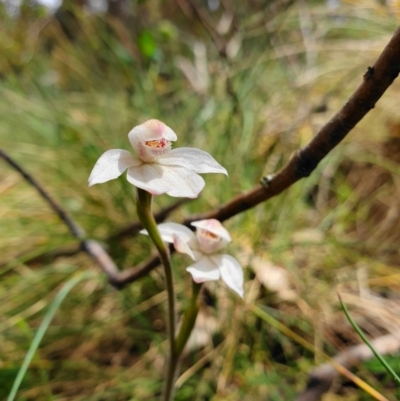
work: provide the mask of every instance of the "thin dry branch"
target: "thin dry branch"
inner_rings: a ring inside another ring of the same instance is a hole
[[[83,251],[81,242],[76,244],[72,244],[43,253],[34,257],[30,257],[25,263],[32,264],[42,263],[45,261],[61,257],[71,257]],[[136,236],[143,227],[140,222],[137,221],[127,225],[109,236],[103,242],[107,243],[124,238],[128,236]],[[153,214],[157,223],[163,222],[174,211],[187,202],[192,199],[182,199]],[[110,277],[110,281],[114,280],[114,278]]]
[[[184,225],[193,220],[214,218],[220,221],[224,221],[261,203],[279,194],[299,180],[310,175],[324,157],[342,141],[345,137],[355,126],[375,105],[400,72],[400,26],[375,63],[373,67],[368,67],[361,84],[344,105],[306,146],[295,153],[285,167],[274,176],[264,178],[261,184],[246,194],[240,195],[219,208],[210,212],[187,218]]]
[[[2,149],[0,149],[0,156],[14,169],[20,173],[25,180],[37,190],[40,195],[65,224],[73,236],[79,240],[81,249],[91,256],[95,261],[107,275],[111,283],[118,277],[119,272],[117,267],[111,258],[100,244],[96,241],[87,239],[84,231],[58,203],[44,188],[34,177],[23,168]]]
[[[26,181],[30,184],[38,191],[40,195],[49,205],[52,209],[60,218],[67,226],[73,236],[81,240],[85,235],[84,230],[75,223],[68,214],[50,195],[39,183],[35,178],[24,169],[14,160],[2,149],[0,147],[0,155],[10,166],[21,174]]]
[[[302,393],[298,395],[295,401],[318,401],[324,393],[328,391],[336,377],[338,377],[339,373],[331,363],[326,363],[316,368],[309,374],[309,378],[306,389]],[[369,347],[365,344],[359,344],[359,345],[351,347],[339,353],[333,360],[347,369],[349,369],[359,363],[373,358],[374,355]],[[383,355],[388,354],[392,354],[400,349],[400,330],[399,332],[382,336],[370,341],[371,344],[379,354]]]
[[[52,251],[30,260],[37,262],[45,259],[49,257],[53,258],[60,256],[71,256],[81,251],[86,252],[100,267],[108,277],[110,283],[117,288],[121,288],[130,281],[126,282],[126,278],[135,280],[145,275],[161,262],[156,255],[152,263],[144,263],[140,265],[137,274],[132,274],[130,269],[121,272],[116,265],[110,256],[99,242],[87,238],[84,230],[76,223],[62,207],[44,188],[41,184],[6,152],[0,148],[0,156],[14,169],[19,172],[26,181],[35,188],[43,199],[48,203],[51,208],[67,226],[72,235],[79,240],[79,246],[70,247],[56,251]],[[140,222],[136,222],[111,235],[108,240],[117,239],[128,235],[132,235],[138,233],[143,228]],[[175,210],[189,200],[182,199],[163,209],[154,215],[157,222],[162,222]]]
[[[368,67],[360,85],[344,105],[306,146],[295,153],[286,165],[276,175],[264,177],[259,185],[247,193],[238,195],[233,199],[220,207],[207,213],[187,217],[182,223],[188,226],[192,221],[215,218],[221,222],[250,209],[263,202],[279,194],[299,180],[310,175],[324,157],[342,141],[355,126],[375,105],[387,89],[397,77],[400,72],[400,26],[372,67]],[[158,265],[154,256],[142,264],[125,272],[124,286],[142,276],[141,272],[142,268],[147,272]]]
[[[83,250],[79,243],[76,245],[74,244],[58,249],[47,252],[30,259],[29,259],[28,263],[40,263],[46,260],[51,260],[55,258],[62,257],[66,256],[67,257],[75,255]],[[124,238],[128,236],[136,236],[143,227],[139,221],[136,221],[118,230],[109,236],[103,241],[107,243]],[[157,223],[163,222],[170,214],[184,204],[192,200],[184,198],[176,202],[154,214],[154,217]]]
[[[323,158],[335,147],[339,144],[356,124],[369,112],[398,75],[400,71],[400,29],[399,27],[373,66],[368,68],[359,87],[339,111],[320,131],[308,145],[296,152],[284,168],[273,176],[265,177],[258,186],[248,193],[239,195],[218,209],[202,214],[186,218],[182,224],[188,225],[197,220],[215,218],[221,222],[250,209],[263,202],[277,195],[302,178],[309,176]],[[22,174],[24,178],[36,188],[41,195],[67,225],[73,235],[81,241],[81,248],[96,260],[114,286],[121,288],[143,276],[159,265],[159,258],[155,255],[140,265],[122,272],[118,271],[117,267],[101,245],[93,241],[84,240],[84,233],[38,183],[4,152],[0,149],[0,155],[14,168]],[[135,225],[134,230],[139,229]]]

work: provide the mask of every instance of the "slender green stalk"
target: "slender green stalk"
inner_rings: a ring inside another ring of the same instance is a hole
[[[191,300],[185,312],[180,329],[175,341],[175,353],[174,357],[170,362],[170,366],[167,374],[163,401],[171,401],[173,398],[175,383],[177,379],[178,369],[179,371],[180,358],[184,348],[189,338],[195,323],[199,309],[199,306],[197,301],[202,285],[193,282],[193,288]]]
[[[178,335],[176,339],[176,352],[178,356],[180,356],[185,346],[194,326],[197,316],[199,310],[199,306],[197,301],[200,291],[202,287],[202,283],[197,283],[193,282],[193,287],[192,296],[189,304],[185,312],[181,326]]]
[[[347,318],[364,343],[367,345],[378,360],[386,370],[399,385],[400,383],[400,378],[392,368],[386,361],[378,352],[372,345],[368,340],[360,328],[357,324],[352,318],[346,306],[342,300],[339,294],[338,295],[340,304]]]
[[[166,283],[168,298],[168,331],[170,350],[166,366],[166,375],[162,397],[162,401],[170,401],[174,398],[175,384],[179,368],[180,357],[194,326],[199,309],[197,299],[203,284],[193,283],[193,288],[192,297],[184,315],[183,321],[178,334],[175,339],[176,325],[175,298],[171,263],[169,251],[162,239],[157,227],[157,225],[151,210],[152,195],[141,189],[137,189],[137,212],[140,220],[158,250],[165,271]]]
[[[162,401],[168,401],[172,400],[174,391],[174,385],[176,380],[179,357],[176,352],[175,338],[176,326],[175,296],[172,269],[169,251],[162,239],[157,227],[157,224],[151,211],[152,195],[146,191],[137,188],[137,212],[140,220],[158,250],[162,263],[164,267],[168,300],[168,333],[170,352],[166,367],[166,379],[163,392]]]

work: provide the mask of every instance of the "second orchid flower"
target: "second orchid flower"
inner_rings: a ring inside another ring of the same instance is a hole
[[[197,228],[196,233],[192,232],[189,228],[183,225],[175,223],[164,223],[157,225],[163,240],[169,243],[173,243],[175,248],[178,252],[186,254],[192,258],[194,263],[187,267],[187,271],[192,275],[194,281],[199,283],[207,281],[213,281],[221,278],[229,288],[236,292],[239,296],[243,297],[243,271],[238,261],[230,255],[216,253],[230,242],[231,238],[228,232],[219,221],[212,219],[193,222],[191,225]],[[146,230],[142,230],[141,233],[147,234]]]

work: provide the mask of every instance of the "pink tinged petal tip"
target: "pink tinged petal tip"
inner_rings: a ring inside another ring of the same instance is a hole
[[[244,278],[243,271],[239,263],[236,259],[229,255],[224,254],[222,255],[214,255],[210,257],[214,263],[218,265],[221,276],[222,279],[229,288],[236,292],[239,296],[243,298],[244,292],[243,286],[244,284]]]
[[[125,150],[118,149],[114,149],[105,152],[98,160],[95,165],[91,173],[88,181],[90,186],[97,184],[106,182],[113,179],[117,178],[128,168],[134,166],[139,166],[142,162],[138,159],[131,155],[131,153]]]

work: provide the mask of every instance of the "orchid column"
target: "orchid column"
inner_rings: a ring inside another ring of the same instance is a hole
[[[171,143],[178,138],[174,131],[163,123],[153,119],[133,128],[127,136],[135,154],[121,149],[115,149],[107,151],[99,158],[92,171],[89,178],[89,186],[117,178],[127,170],[127,178],[130,183],[137,187],[137,210],[138,216],[144,227],[157,248],[164,267],[168,297],[168,312],[170,353],[163,395],[163,400],[171,400],[173,396],[179,357],[187,338],[183,340],[188,334],[178,335],[179,347],[175,338],[175,300],[173,278],[170,257],[168,249],[162,239],[154,219],[151,208],[153,196],[166,193],[171,196],[180,197],[196,198],[204,187],[205,183],[202,177],[197,174],[204,173],[222,173],[227,175],[226,170],[212,157],[207,153],[197,149],[189,148],[180,148],[172,150]],[[190,331],[193,326],[197,312],[196,307],[192,307]],[[200,285],[194,287],[194,302],[196,306]]]

